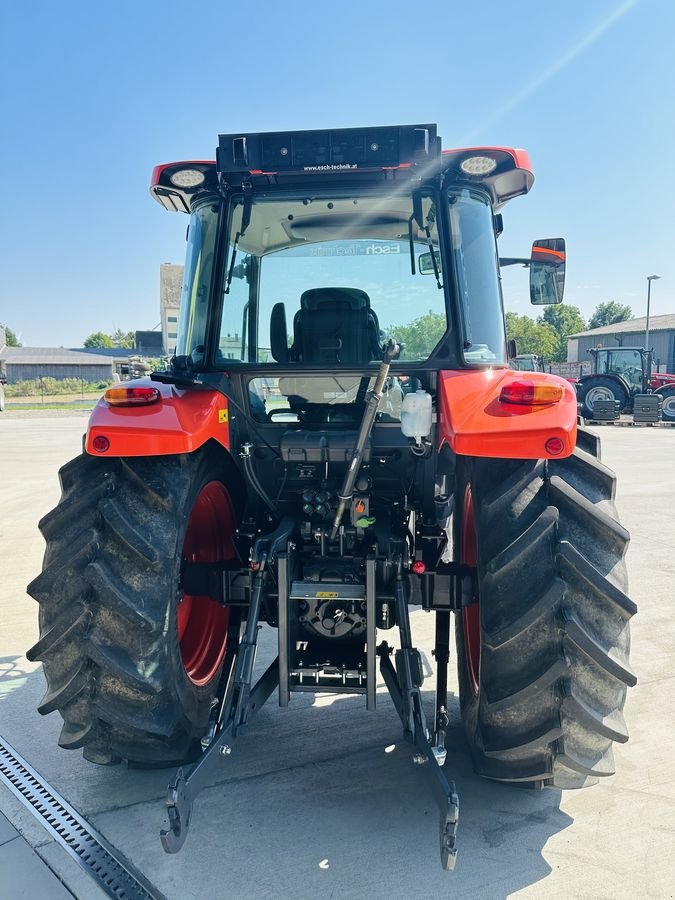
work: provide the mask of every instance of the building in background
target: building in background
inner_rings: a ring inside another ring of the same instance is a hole
[[[5,375],[9,385],[22,381],[51,377],[59,380],[73,378],[88,382],[108,382],[112,381],[116,360],[101,351],[95,353],[57,348],[5,347],[0,349],[0,367]]]
[[[160,316],[162,340],[165,354],[171,356],[175,353],[177,337],[184,266],[168,263],[160,264]]]
[[[601,327],[568,336],[567,362],[582,363],[589,359],[588,350],[599,347],[610,348],[621,346],[628,347],[645,347],[646,316]],[[675,314],[650,316],[649,325],[649,347],[654,350],[654,362],[661,372],[675,372]]]

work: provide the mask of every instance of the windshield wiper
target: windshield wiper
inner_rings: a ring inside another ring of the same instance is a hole
[[[430,227],[435,222],[434,205],[431,205],[428,217],[426,221],[424,220],[422,202],[422,195],[420,190],[414,190],[412,194],[413,211],[408,221],[408,232],[411,268],[411,274],[414,276],[416,272],[413,227],[413,221],[417,224],[419,229],[424,232],[429,249],[434,272],[438,289],[442,289],[443,287],[440,277],[440,271],[438,265],[438,258],[432,242]]]
[[[224,293],[228,295],[233,277],[238,245],[240,239],[245,233],[250,223],[252,206],[252,186],[249,184],[243,186],[244,196],[243,202],[242,217],[240,229],[236,234],[232,249],[232,253],[228,270]]]
[[[433,246],[430,229],[430,224],[433,225],[435,221],[434,205],[432,204],[430,208],[428,217],[424,227],[433,267],[438,289],[442,289],[443,287],[440,278],[440,272],[438,266],[437,254]]]

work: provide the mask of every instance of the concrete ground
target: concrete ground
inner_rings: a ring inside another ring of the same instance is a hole
[[[116,846],[169,898],[288,898],[294,900],[455,896],[466,898],[667,898],[675,895],[675,741],[675,619],[672,603],[675,563],[675,428],[601,428],[604,461],[617,470],[619,514],[633,535],[628,561],[632,595],[641,608],[633,623],[633,665],[640,683],[630,692],[625,713],[632,740],[616,747],[617,776],[581,792],[547,790],[536,794],[480,780],[473,775],[461,731],[456,696],[452,697],[447,769],[456,781],[461,803],[460,855],[455,873],[443,874],[438,863],[437,811],[421,771],[411,763],[410,748],[400,744],[401,725],[384,693],[375,714],[364,711],[361,698],[296,696],[286,711],[269,702],[224,762],[219,777],[197,800],[188,840],[180,855],[165,856],[158,839],[169,772],[96,767],[56,746],[61,721],[56,713],[42,719],[35,710],[45,688],[40,668],[27,662],[24,653],[37,637],[37,604],[25,595],[25,585],[40,569],[43,543],[35,524],[59,499],[57,467],[79,452],[86,415],[16,413],[0,415],[0,568],[4,597],[0,628],[0,733]],[[93,898],[101,896],[90,880],[4,787],[0,787],[0,809],[22,836],[0,818],[0,897],[32,896]],[[415,611],[412,625],[419,645],[431,657],[433,616]],[[274,635],[264,634],[263,658],[271,657]]]

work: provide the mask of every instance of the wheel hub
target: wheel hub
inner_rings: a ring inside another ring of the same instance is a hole
[[[229,610],[209,597],[190,594],[185,594],[177,607],[177,626],[181,658],[185,670],[192,683],[199,686],[208,684],[217,674],[225,654],[229,621]],[[190,562],[205,563],[232,559],[236,554],[232,537],[234,530],[234,516],[228,492],[220,482],[214,481],[206,484],[200,492],[193,506],[183,545],[183,558]]]
[[[481,644],[479,599],[477,595],[477,589],[474,585],[472,589],[471,605],[462,610],[462,621],[468,674],[474,695],[478,693],[480,681],[480,652]],[[462,530],[460,548],[461,557],[460,561],[464,566],[477,567],[477,544],[474,507],[471,487],[467,484],[463,503]]]

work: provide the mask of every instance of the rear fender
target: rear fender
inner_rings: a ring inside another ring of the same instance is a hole
[[[103,397],[94,408],[90,417],[85,442],[85,451],[93,456],[116,457],[153,456],[194,452],[209,440],[213,439],[226,449],[230,450],[229,413],[227,399],[215,390],[183,388],[145,379],[124,382],[124,386],[150,386],[159,389],[161,397],[160,402],[138,407],[124,407],[110,406]],[[96,451],[93,444],[95,437],[106,437],[110,446],[104,451]]]
[[[439,373],[439,434],[441,446],[445,441],[456,454],[469,456],[518,459],[561,458],[571,455],[576,445],[577,417],[577,398],[572,385],[564,379],[548,374],[487,369],[479,371],[448,371]],[[524,380],[564,386],[563,400],[553,404],[538,406],[503,403],[499,399],[502,388],[510,382]],[[562,450],[554,455],[548,452],[545,445],[553,437],[562,441]]]

